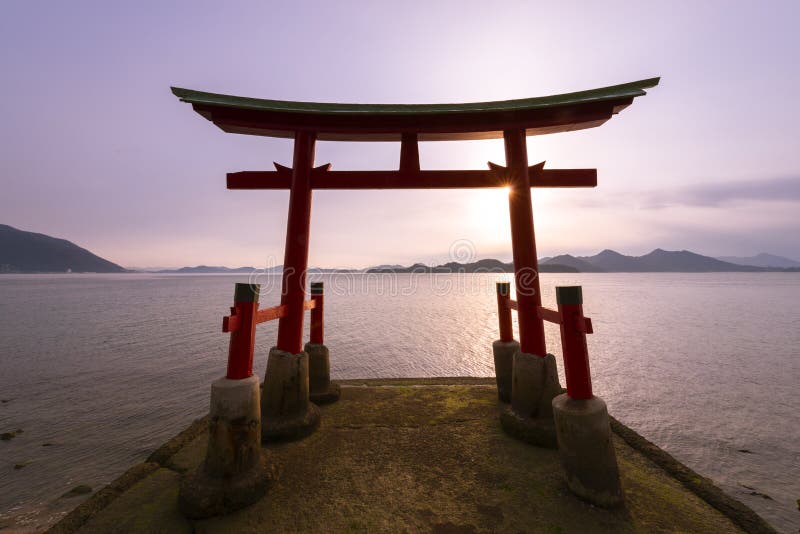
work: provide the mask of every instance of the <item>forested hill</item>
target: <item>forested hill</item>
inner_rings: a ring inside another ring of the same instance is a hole
[[[80,272],[113,273],[126,272],[124,268],[114,263],[102,258],[83,248],[67,240],[52,237],[42,234],[24,231],[0,223],[0,272],[11,273]]]

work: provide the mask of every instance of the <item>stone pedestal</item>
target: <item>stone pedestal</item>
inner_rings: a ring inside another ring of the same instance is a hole
[[[554,355],[548,354],[544,357],[521,352],[517,352],[513,357],[512,386],[511,405],[501,413],[501,422],[504,429],[511,436],[534,445],[550,448],[557,448],[555,428],[553,420],[552,399],[561,393],[562,389],[559,382]]]
[[[261,447],[261,420],[258,377],[254,376],[236,380],[221,378],[212,383],[209,419],[209,435],[205,460],[197,470],[185,476],[181,483],[179,495],[179,508],[186,517],[196,519],[227,514],[253,503],[265,494],[273,476],[265,461]]]
[[[511,402],[512,384],[513,356],[520,350],[520,343],[514,340],[508,341],[496,340],[492,345],[497,386],[499,401],[506,403]]]
[[[330,380],[330,359],[329,350],[324,344],[306,343],[303,350],[308,354],[309,360],[309,394],[311,402],[320,405],[336,402],[339,398],[341,393],[340,386]]]
[[[576,495],[598,506],[609,507],[619,505],[623,499],[617,463],[606,405],[602,399],[595,397],[588,399],[572,399],[566,394],[561,394],[552,401],[560,457],[568,486]]]
[[[263,441],[281,441],[298,439],[313,433],[319,425],[320,415],[318,407],[309,401],[309,357],[307,353],[291,354],[274,347],[270,350],[261,401],[261,432]]]

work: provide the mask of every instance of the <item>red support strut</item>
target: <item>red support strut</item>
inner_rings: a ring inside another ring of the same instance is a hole
[[[310,342],[313,344],[324,344],[324,293],[323,282],[313,282],[311,285],[311,299],[315,302],[315,306],[310,310]]]
[[[258,306],[258,299],[260,286],[256,284],[237,283],[235,287],[234,304],[231,315],[236,318],[236,328],[231,330],[228,364],[226,378],[231,379],[242,379],[249,378],[252,374],[252,368],[254,348],[255,328],[255,316]]]
[[[591,322],[584,316],[582,306],[582,290],[580,286],[556,287],[557,298],[564,362],[564,368],[567,386],[567,395],[574,399],[589,399],[593,397],[586,339],[586,334],[592,332]]]
[[[522,352],[542,357],[546,356],[546,350],[543,321],[538,317],[537,310],[541,305],[541,299],[538,274],[538,263],[534,233],[533,216],[525,129],[504,131],[504,136],[507,174],[510,181],[509,206],[516,289],[516,299],[518,304],[519,340]]]
[[[510,282],[497,282],[496,287],[497,294],[498,314],[500,337],[500,341],[506,342],[513,341],[513,332],[511,308],[509,305],[510,297]]]
[[[292,354],[300,354],[303,349],[303,316],[310,233],[311,202],[312,198],[311,180],[315,151],[315,134],[305,131],[298,131],[295,136],[291,189],[290,194],[285,255],[283,270],[281,304],[287,306],[287,314],[279,320],[277,348]]]

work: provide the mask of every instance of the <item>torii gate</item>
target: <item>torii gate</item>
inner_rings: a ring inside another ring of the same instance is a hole
[[[290,189],[290,194],[285,257],[283,267],[281,305],[285,312],[280,318],[276,350],[284,357],[303,355],[303,313],[308,307],[305,301],[312,193],[313,189],[408,189],[510,187],[509,206],[519,325],[520,352],[543,359],[547,355],[543,324],[531,195],[531,187],[596,187],[596,169],[544,169],[544,163],[528,166],[526,136],[563,132],[600,126],[660,81],[658,77],[609,87],[552,96],[503,101],[462,104],[398,105],[313,103],[258,99],[172,88],[173,93],[225,132],[295,139],[292,169],[275,164],[276,170],[228,173],[227,189]],[[493,139],[504,138],[506,167],[490,163],[487,170],[420,170],[418,141]],[[333,171],[329,163],[315,168],[315,141],[400,141],[399,169],[395,171]],[[304,403],[299,389],[294,409],[277,408],[262,404],[262,419],[279,418],[278,427],[316,426],[313,413],[309,416],[307,384]],[[279,364],[295,373],[307,373],[308,364],[296,363]],[[278,368],[270,352],[266,387],[270,387],[271,367]]]

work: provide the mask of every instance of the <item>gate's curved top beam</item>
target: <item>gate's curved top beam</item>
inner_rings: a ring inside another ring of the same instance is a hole
[[[190,103],[196,111],[226,132],[292,138],[296,131],[314,131],[320,140],[360,141],[400,141],[402,133],[415,133],[421,141],[483,139],[502,137],[503,130],[524,128],[528,135],[562,132],[598,126],[632,103],[634,97],[646,95],[645,89],[657,86],[659,77],[614,86],[558,95],[505,101],[456,104],[350,104],[299,102],[259,99],[203,92],[173,87],[172,92],[184,102]]]

